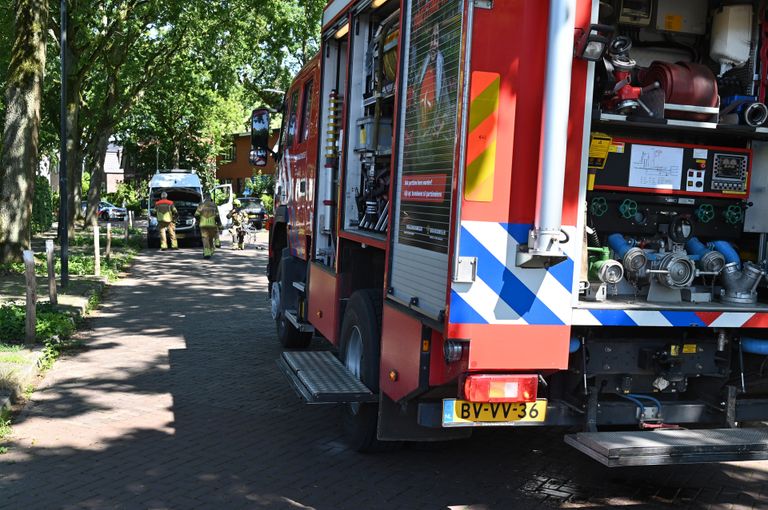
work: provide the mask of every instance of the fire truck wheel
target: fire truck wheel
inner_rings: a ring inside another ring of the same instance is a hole
[[[379,391],[379,366],[382,299],[380,290],[362,290],[353,293],[349,300],[344,316],[341,330],[339,351],[342,363],[375,394]],[[342,424],[345,437],[351,448],[360,452],[379,451],[388,445],[377,440],[378,405],[353,403],[343,407]]]
[[[281,260],[278,266],[276,281],[272,283],[270,294],[271,306],[272,315],[276,323],[277,335],[281,345],[285,348],[304,348],[308,347],[312,339],[312,333],[308,333],[302,332],[295,328],[291,322],[285,316],[284,311],[286,310],[284,296],[282,291],[283,287],[286,283],[283,278],[283,264]]]

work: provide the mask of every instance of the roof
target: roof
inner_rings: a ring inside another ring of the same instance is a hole
[[[202,187],[200,179],[198,175],[194,173],[169,172],[167,173],[158,173],[153,176],[149,185],[151,188],[172,187],[181,187],[200,188]]]

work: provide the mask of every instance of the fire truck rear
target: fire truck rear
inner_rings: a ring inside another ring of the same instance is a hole
[[[642,465],[768,458],[768,432],[756,426],[768,417],[768,294],[765,281],[768,222],[768,113],[768,23],[763,2],[722,2],[711,0],[549,0],[331,0],[324,11],[321,52],[295,77],[284,104],[274,222],[270,232],[269,273],[271,305],[279,339],[286,350],[278,362],[299,394],[309,403],[342,404],[346,437],[356,450],[373,450],[397,441],[435,441],[468,437],[476,426],[568,426],[567,443],[609,466]],[[267,152],[268,111],[256,110],[253,117],[254,149],[262,162]]]

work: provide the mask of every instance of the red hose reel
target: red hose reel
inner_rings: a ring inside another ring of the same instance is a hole
[[[642,85],[647,86],[658,83],[665,94],[665,102],[670,104],[712,108],[719,105],[717,81],[713,72],[707,67],[700,64],[684,62],[672,63],[656,61],[643,73],[639,77]],[[671,118],[699,121],[711,121],[712,113],[684,112],[669,110],[664,116]]]

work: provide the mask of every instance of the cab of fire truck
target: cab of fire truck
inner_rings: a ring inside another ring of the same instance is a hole
[[[768,458],[768,431],[754,425],[768,419],[768,286],[765,276],[768,269],[768,19],[763,1],[679,0],[552,0],[545,2],[474,0],[330,0],[324,12],[321,50],[295,79],[285,98],[269,264],[270,294],[278,337],[286,350],[279,362],[294,389],[309,403],[342,404],[346,435],[356,450],[376,449],[386,442],[443,440],[466,437],[478,426],[566,426],[581,429],[564,437],[568,443],[610,467]]]

